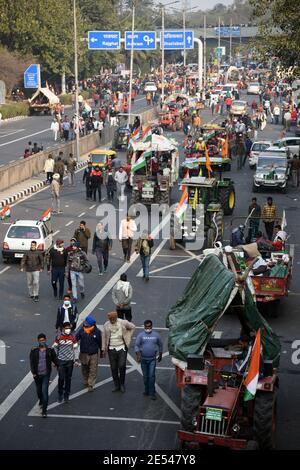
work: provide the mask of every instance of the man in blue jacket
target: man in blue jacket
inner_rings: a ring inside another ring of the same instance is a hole
[[[100,352],[100,357],[103,357],[102,352],[102,342],[101,333],[96,324],[96,320],[90,315],[86,317],[86,318],[82,326],[76,335],[76,339],[80,344],[80,350],[79,359],[81,363],[81,368],[85,387],[88,387],[88,391],[93,392],[97,376],[98,362],[99,350]]]
[[[162,359],[163,344],[160,335],[152,329],[152,321],[147,319],[144,323],[144,331],[138,334],[135,345],[135,350],[137,358],[137,362],[141,363],[141,365],[144,381],[145,388],[144,395],[146,396],[150,396],[152,400],[156,400],[155,383],[155,377],[156,361],[160,362]]]

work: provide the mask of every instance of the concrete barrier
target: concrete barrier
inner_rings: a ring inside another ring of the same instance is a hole
[[[53,157],[56,158],[61,150],[64,155],[64,159],[68,157],[69,153],[76,155],[76,141],[72,141],[65,144],[40,152],[25,159],[7,165],[0,168],[0,191],[3,191],[32,177],[43,173],[45,161],[50,153],[52,153]],[[108,145],[112,142],[115,130],[115,127],[108,126],[103,129],[101,139],[98,132],[80,138],[80,154],[83,155],[96,148],[103,145]],[[142,121],[144,124],[156,118],[157,110],[153,108],[142,113]]]

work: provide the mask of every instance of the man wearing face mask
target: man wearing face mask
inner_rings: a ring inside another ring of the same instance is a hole
[[[76,326],[78,318],[78,313],[77,306],[71,303],[71,299],[70,295],[66,294],[64,297],[63,305],[58,308],[57,318],[55,327],[58,332],[58,330],[62,331],[63,327],[63,324],[67,322],[71,324],[71,329],[73,332],[76,328]]]
[[[67,254],[68,256],[69,252],[74,251],[76,248],[76,238],[71,238],[70,240],[70,244],[66,249]],[[67,272],[66,275],[68,283],[68,294],[72,293],[72,285],[71,281],[70,272]]]
[[[71,332],[71,324],[66,322],[63,325],[62,333],[57,336],[53,345],[55,351],[59,362],[58,372],[59,376],[58,381],[58,402],[60,403],[64,400],[65,404],[69,402],[69,398],[71,387],[71,382],[74,363],[79,366],[78,357],[79,353],[78,349],[78,345],[77,341]]]
[[[37,394],[39,401],[39,406],[42,411],[42,417],[47,418],[48,395],[49,381],[51,373],[52,367],[52,363],[58,368],[59,363],[55,352],[53,348],[48,347],[46,340],[46,335],[42,333],[37,336],[38,346],[31,349],[30,356],[30,366],[33,377],[35,382]]]
[[[162,359],[163,344],[160,335],[152,329],[153,324],[151,320],[146,320],[144,323],[144,332],[139,333],[136,339],[135,346],[135,350],[137,358],[137,362],[141,363],[145,389],[144,394],[146,396],[150,396],[151,400],[156,400],[155,381],[156,359],[159,363]]]
[[[83,325],[76,335],[76,339],[80,344],[80,350],[79,359],[80,361],[84,384],[88,389],[89,393],[93,391],[96,382],[98,365],[99,350],[102,358],[102,342],[101,333],[96,324],[96,320],[90,315],[85,318]]]

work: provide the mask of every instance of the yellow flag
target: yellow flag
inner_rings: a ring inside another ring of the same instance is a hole
[[[198,202],[198,188],[196,188],[195,191],[193,200],[192,204],[192,208],[195,210],[196,210]]]

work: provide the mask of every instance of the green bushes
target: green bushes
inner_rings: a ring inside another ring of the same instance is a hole
[[[72,94],[64,94],[59,96],[60,102],[64,105],[72,105]]]
[[[29,109],[28,102],[24,101],[25,102],[10,102],[4,105],[0,105],[0,111],[2,115],[2,119],[6,119],[11,118],[18,116],[28,116],[29,114]]]

